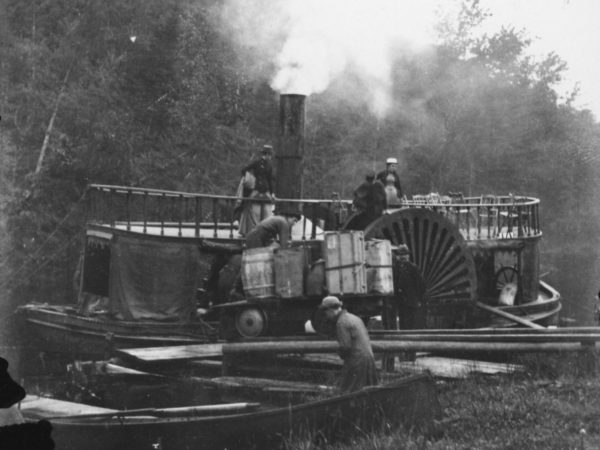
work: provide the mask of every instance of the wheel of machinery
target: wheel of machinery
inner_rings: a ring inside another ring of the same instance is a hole
[[[408,208],[382,216],[370,224],[364,231],[365,238],[385,239],[390,240],[393,245],[405,244],[409,247],[411,261],[419,268],[425,284],[425,297],[428,304],[451,302],[475,302],[477,293],[476,275],[473,258],[459,229],[443,215],[433,210],[422,208]]]
[[[235,323],[236,329],[242,337],[257,337],[262,335],[266,332],[268,325],[267,316],[261,308],[255,307],[247,307],[242,309],[236,314]]]
[[[517,286],[519,285],[519,280],[520,278],[518,270],[514,267],[507,266],[503,266],[496,272],[495,277],[496,289],[499,293],[507,284],[511,283]]]

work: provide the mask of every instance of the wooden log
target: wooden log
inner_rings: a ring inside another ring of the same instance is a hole
[[[503,335],[499,334],[439,334],[434,335],[424,334],[406,334],[402,335],[386,334],[382,334],[371,337],[371,341],[388,340],[419,341],[428,341],[432,342],[439,341],[481,342],[587,342],[595,342],[600,341],[600,334],[581,333],[577,334],[574,333],[570,334],[554,333],[548,334],[507,334]]]
[[[581,333],[600,334],[600,327],[560,327],[535,329],[529,328],[515,328],[488,328],[466,329],[417,329],[395,330],[370,330],[369,333],[372,338],[381,335],[390,335],[423,334],[434,335],[443,334],[447,335],[458,334],[470,334],[474,335],[483,334],[506,335],[515,334],[532,334],[536,335],[561,333],[566,334]]]
[[[517,323],[531,328],[540,329],[544,327],[531,321],[503,311],[498,308],[490,306],[480,302],[475,302],[475,305],[480,308],[491,313],[512,321]]]
[[[380,340],[371,342],[374,352],[381,352],[386,353],[408,351],[435,352],[545,352],[575,351],[590,348],[595,348],[593,344],[583,344],[572,342],[563,343],[559,342],[548,343],[520,342],[462,342],[428,341]],[[337,352],[338,346],[336,341],[306,342],[298,341],[279,342],[274,342],[223,344],[223,354],[233,361],[237,356],[255,354],[283,354],[330,353]]]

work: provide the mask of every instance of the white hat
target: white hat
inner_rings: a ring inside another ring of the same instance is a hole
[[[397,164],[398,162],[396,158],[390,157],[391,158],[387,158],[386,163],[387,164]]]

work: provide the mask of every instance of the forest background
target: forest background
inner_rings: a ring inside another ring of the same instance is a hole
[[[58,303],[74,301],[72,278],[82,244],[85,209],[82,197],[89,182],[232,195],[239,180],[239,171],[264,143],[277,143],[278,94],[261,74],[273,72],[272,63],[242,51],[214,19],[221,2],[210,0],[109,0],[101,2],[86,0],[0,0],[0,297],[5,324],[15,306],[31,300]],[[384,116],[373,113],[361,93],[369,89],[362,78],[349,75],[334,80],[326,90],[307,98],[306,147],[304,162],[304,197],[329,198],[334,190],[348,199],[368,169],[381,169],[387,156],[399,157],[404,190],[409,196],[417,193],[461,191],[466,195],[515,193],[540,198],[544,238],[541,261],[546,280],[563,292],[564,315],[583,323],[592,321],[592,297],[598,291],[600,219],[598,171],[600,164],[600,126],[590,111],[575,109],[576,88],[570,98],[559,99],[555,88],[567,66],[555,53],[536,60],[527,54],[530,40],[525,32],[509,28],[482,37],[473,31],[486,15],[475,0],[468,0],[454,17],[439,17],[437,45],[424,51],[399,52],[392,65],[392,104]]]

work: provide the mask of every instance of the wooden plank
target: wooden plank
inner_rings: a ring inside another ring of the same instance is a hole
[[[496,363],[492,362],[473,360],[450,358],[435,356],[418,357],[413,361],[400,361],[399,368],[418,372],[429,371],[433,376],[448,378],[465,378],[472,373],[491,374],[507,374],[524,371],[524,367],[520,365]]]
[[[116,353],[121,356],[144,362],[182,361],[207,358],[218,357],[222,356],[222,344],[201,344],[174,346],[141,348],[121,349],[117,349]]]
[[[480,302],[475,302],[476,306],[491,313],[512,321],[525,326],[532,328],[538,329],[542,329],[546,327],[544,327],[531,321],[506,312],[494,307],[485,304]]]
[[[99,414],[114,413],[118,411],[113,409],[99,407],[78,403],[36,396],[31,395],[27,395],[20,405],[20,410],[27,418],[40,419],[48,417],[63,417],[84,414]]]
[[[229,388],[251,388],[261,390],[265,392],[282,392],[286,391],[291,392],[319,393],[328,392],[335,390],[331,386],[300,382],[262,378],[231,376],[232,377],[218,377],[207,380],[208,383],[218,387]]]

